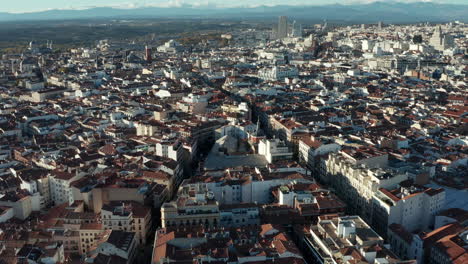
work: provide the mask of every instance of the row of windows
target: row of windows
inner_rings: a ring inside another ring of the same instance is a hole
[[[208,225],[210,224],[210,221],[207,219],[204,220],[200,219],[199,220],[193,219],[192,221],[188,220],[184,221],[180,221],[178,224],[177,221],[166,221],[166,225],[169,226],[173,225],[176,226],[177,224],[182,225],[199,225],[203,224]],[[213,225],[217,225],[217,219],[213,219]]]

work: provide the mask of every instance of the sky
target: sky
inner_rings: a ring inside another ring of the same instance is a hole
[[[147,6],[151,6],[174,7],[186,5],[198,6],[229,7],[264,5],[279,5],[277,4],[298,5],[304,4],[311,5],[319,5],[335,3],[345,4],[356,3],[363,3],[372,2],[376,0],[18,0],[14,1],[6,0],[1,0],[0,12],[6,12],[19,13],[39,11],[54,9],[81,9],[100,6],[109,6],[121,8],[129,8]],[[385,2],[393,1],[394,2],[420,2],[422,1],[440,3],[463,4],[467,4],[467,0],[385,0]]]

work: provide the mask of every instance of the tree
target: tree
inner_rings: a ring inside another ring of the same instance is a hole
[[[414,35],[413,38],[413,43],[418,44],[422,43],[423,39],[422,40],[422,35]]]

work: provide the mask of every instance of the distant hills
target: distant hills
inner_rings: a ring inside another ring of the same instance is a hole
[[[286,15],[298,20],[311,21],[325,20],[360,23],[366,23],[381,21],[388,23],[441,22],[458,20],[468,22],[468,5],[439,4],[428,2],[398,3],[375,2],[368,4],[340,5],[339,4],[316,6],[262,6],[250,8],[224,8],[192,7],[188,6],[164,8],[158,7],[149,7],[129,9],[122,9],[106,7],[93,8],[82,10],[52,10],[40,12],[15,14],[9,13],[0,13],[0,22],[13,21],[54,20],[97,19],[138,19],[161,18],[234,18],[248,19],[265,18],[271,18],[281,15]]]

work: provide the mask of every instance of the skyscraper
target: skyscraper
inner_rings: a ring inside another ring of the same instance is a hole
[[[280,39],[286,38],[288,35],[288,18],[285,16],[280,16],[279,19],[278,25],[278,29],[277,38]]]
[[[151,47],[147,46],[145,48],[145,58],[147,62],[151,63],[152,61],[152,51]]]
[[[324,20],[324,23],[322,27],[322,31],[325,32],[328,30],[328,24],[326,20]]]
[[[434,32],[432,36],[429,41],[430,45],[434,47],[434,49],[441,51],[450,48],[454,46],[454,42],[453,37],[449,34],[444,34],[440,25],[439,25]]]
[[[292,31],[292,37],[302,37],[302,24],[300,24],[295,21],[293,22]]]
[[[378,30],[382,30],[383,26],[383,22],[381,21],[379,21],[378,24]]]

